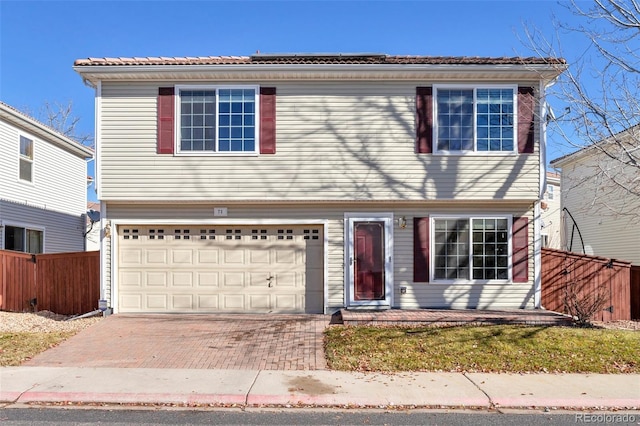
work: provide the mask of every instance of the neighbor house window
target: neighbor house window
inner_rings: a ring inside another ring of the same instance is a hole
[[[43,231],[39,230],[25,228],[12,226],[5,226],[4,237],[4,248],[7,250],[11,250],[36,254],[43,252]]]
[[[516,120],[515,107],[517,88],[513,86],[487,87],[435,87],[435,109],[436,121],[435,125],[436,151],[461,153],[466,152],[515,152],[517,145],[514,129]]]
[[[434,281],[447,281],[470,280],[484,281],[497,280],[505,281],[509,279],[510,256],[509,251],[510,219],[505,217],[474,217],[468,218],[445,217],[434,218],[432,223],[433,241],[432,260]]]
[[[33,140],[23,136],[20,136],[20,145],[19,168],[19,175],[20,179],[25,181],[32,182],[33,180]]]
[[[179,151],[185,153],[250,153],[257,152],[256,128],[257,104],[257,87],[242,87],[238,88],[216,87],[194,88],[185,87],[179,89],[178,103],[179,109],[178,143]]]
[[[554,200],[554,186],[552,185],[547,185],[547,199],[550,200]]]

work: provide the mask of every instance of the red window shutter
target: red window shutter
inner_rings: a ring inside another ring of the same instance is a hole
[[[260,87],[260,154],[276,154],[276,88],[264,87]]]
[[[157,135],[157,154],[174,154],[174,125],[175,121],[174,112],[174,87],[160,87],[158,95],[158,112]]]
[[[414,263],[413,267],[414,273],[413,282],[429,282],[429,217],[414,217],[413,221],[414,231]]]
[[[416,87],[416,153],[432,153],[433,133],[433,106],[432,101],[433,91],[432,87]]]
[[[528,265],[529,249],[528,224],[529,220],[527,217],[519,217],[513,219],[512,234],[512,244],[513,254],[512,258],[513,268],[512,270],[513,274],[512,278],[514,282],[527,282],[529,279],[529,269]]]
[[[518,153],[534,153],[534,109],[535,103],[533,87],[519,87],[517,100],[518,106],[518,126],[517,130],[518,140]]]

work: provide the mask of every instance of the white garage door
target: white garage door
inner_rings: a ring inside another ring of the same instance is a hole
[[[118,311],[123,313],[146,312],[225,312],[323,313],[323,239],[321,226],[186,226],[118,226]]]

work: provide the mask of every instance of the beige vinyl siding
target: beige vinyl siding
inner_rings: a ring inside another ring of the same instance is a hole
[[[539,150],[530,155],[432,155],[415,153],[415,88],[432,82],[251,82],[277,88],[277,153],[273,155],[241,156],[233,157],[156,155],[156,116],[158,87],[171,86],[174,82],[154,83],[103,82],[100,114],[101,198],[107,200],[163,201],[168,200],[216,200],[241,201],[254,199],[269,201],[292,200],[319,200],[332,201],[401,199],[410,200],[462,199],[469,200],[533,200],[537,198],[539,183]],[[535,86],[534,82],[519,82]]]
[[[126,224],[127,220],[140,222],[153,221],[169,223],[173,220],[218,223],[223,223],[227,220],[244,220],[248,221],[264,219],[293,220],[328,220],[328,304],[330,311],[344,306],[344,212],[393,212],[395,219],[404,215],[407,219],[407,226],[403,229],[399,228],[397,220],[394,220],[394,307],[408,309],[421,307],[478,308],[490,309],[513,308],[534,308],[533,279],[533,217],[531,205],[515,204],[495,204],[489,207],[462,203],[436,203],[400,206],[396,203],[338,205],[334,204],[299,204],[288,206],[280,204],[256,205],[226,205],[229,215],[225,218],[214,218],[213,209],[222,205],[203,204],[199,205],[144,205],[108,203],[109,219]],[[528,283],[456,285],[449,285],[413,282],[413,217],[421,217],[438,214],[500,214],[525,215],[530,219],[529,234],[530,242],[529,275],[530,279]],[[110,244],[106,253],[107,281],[106,295],[109,301],[112,293],[109,282],[111,275]],[[407,294],[400,294],[400,287],[407,287]]]
[[[607,178],[595,177],[602,170],[612,170],[620,164],[607,164],[618,160],[607,160],[592,155],[562,166],[562,205],[567,208],[576,221],[584,242],[586,253],[598,256],[628,261],[640,266],[640,226],[638,215],[640,208],[640,200],[622,189],[616,188]],[[569,249],[573,223],[570,217],[564,214],[564,247]],[[573,245],[570,249],[574,252],[583,252],[578,232],[574,231]],[[633,166],[628,169],[633,174]]]

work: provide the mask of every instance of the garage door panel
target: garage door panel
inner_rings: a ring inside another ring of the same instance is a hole
[[[142,288],[142,280],[143,272],[135,271],[125,271],[121,272],[120,279],[120,284],[122,287],[129,288],[133,287],[136,288]]]
[[[177,295],[173,295],[171,299],[171,308],[176,311],[191,310],[194,308],[193,299],[193,295],[183,294],[179,294]]]
[[[119,240],[118,309],[122,312],[322,312],[324,279],[322,227],[318,226],[201,226],[154,226],[118,227]]]
[[[213,264],[215,265],[219,263],[219,249],[198,249],[198,264],[204,266]]]
[[[160,271],[156,272],[146,272],[146,285],[150,287],[167,287],[168,283],[168,273],[165,271]]]
[[[197,280],[196,285],[199,287],[218,287],[218,272],[196,272]]]
[[[142,262],[142,255],[143,251],[140,249],[124,249],[120,251],[120,256],[119,260],[121,266],[139,266]]]
[[[184,265],[193,266],[193,254],[192,250],[178,249],[173,249],[171,253],[172,264],[177,265]]]
[[[177,287],[193,287],[193,274],[190,272],[172,272],[172,286]]]
[[[221,288],[233,288],[237,289],[245,286],[245,276],[244,272],[221,272],[222,279]]]
[[[214,310],[218,310],[218,304],[219,299],[217,295],[199,295],[197,298],[197,303],[198,301],[197,308],[199,310],[204,310],[209,311]]]
[[[147,265],[155,264],[162,265],[167,265],[167,249],[146,249],[145,252],[146,256],[145,257]]]
[[[151,310],[161,310],[165,311],[168,310],[168,305],[167,303],[168,299],[168,295],[164,294],[146,294],[145,307]]]

